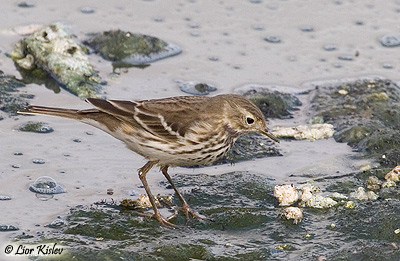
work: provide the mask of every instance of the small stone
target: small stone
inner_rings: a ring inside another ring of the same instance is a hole
[[[207,95],[211,92],[215,91],[218,89],[216,87],[210,84],[192,81],[185,82],[183,81],[177,81],[179,85],[180,90],[186,93],[188,93],[194,95]]]
[[[45,164],[45,160],[41,159],[34,159],[33,158],[32,163],[37,164]]]
[[[292,224],[297,224],[302,221],[303,217],[303,213],[301,209],[297,207],[288,207],[284,209],[281,215],[283,217],[287,219],[288,220],[290,220],[294,223]]]
[[[395,35],[385,35],[379,39],[380,43],[385,47],[395,47],[400,45],[400,37]]]
[[[19,230],[19,228],[18,227],[14,225],[0,224],[0,231],[12,231]]]
[[[399,182],[400,180],[400,165],[396,166],[395,168],[385,175],[385,180],[390,181]]]
[[[87,14],[91,14],[95,12],[95,9],[91,7],[84,7],[80,9],[81,13]]]
[[[22,124],[18,127],[18,130],[21,131],[25,132],[44,133],[50,133],[54,131],[55,130],[46,123],[42,122],[37,122],[29,121],[29,122]]]
[[[279,37],[275,36],[267,36],[269,37],[265,37],[264,40],[270,43],[280,43],[281,41],[281,39]]]
[[[157,17],[153,18],[153,21],[161,23],[162,22],[164,22],[164,18],[160,17]]]
[[[22,1],[24,2],[19,2],[18,5],[18,7],[25,8],[31,8],[35,7],[35,4],[32,2],[28,2]]]
[[[353,56],[351,55],[342,55],[338,56],[339,61],[340,60],[347,61],[352,61],[353,60]]]
[[[387,181],[382,184],[382,188],[390,187],[394,187],[396,186],[396,182],[392,181],[393,180],[389,180]]]
[[[345,205],[345,208],[348,208],[353,209],[355,206],[354,201],[347,201]]]
[[[210,56],[208,59],[211,61],[217,61],[220,59],[218,57],[214,56]]]
[[[302,26],[300,29],[301,31],[306,32],[313,32],[314,30],[315,29],[311,26]]]
[[[349,198],[345,195],[337,192],[335,192],[330,195],[328,196],[331,198],[341,200],[346,200]]]
[[[64,193],[66,192],[64,188],[60,185],[56,183],[56,181],[52,178],[47,176],[43,176],[38,178],[37,178],[34,183],[31,184],[29,188],[32,192],[34,192],[42,194],[55,194]]]
[[[333,51],[337,49],[338,48],[334,45],[332,44],[328,44],[323,47],[325,49],[323,50],[329,51]]]
[[[278,205],[283,206],[287,206],[292,204],[298,200],[299,198],[298,191],[291,185],[276,185],[274,188],[274,197],[278,200],[280,204]]]
[[[11,197],[9,196],[4,195],[0,195],[0,200],[11,200]]]
[[[389,63],[386,63],[382,64],[382,67],[385,69],[392,69],[395,67],[391,64]]]
[[[264,30],[264,26],[260,25],[255,25],[254,24],[253,29],[259,31]]]
[[[378,195],[375,192],[371,191],[365,192],[365,191],[363,187],[359,187],[355,192],[351,192],[350,194],[350,198],[361,200],[374,200],[378,199]]]
[[[369,176],[367,180],[366,181],[366,187],[368,190],[372,190],[375,191],[379,190],[382,184],[382,180],[381,182],[376,176]]]
[[[59,228],[65,224],[65,221],[59,218],[56,219],[49,224],[45,226],[47,227],[52,228]]]
[[[312,197],[305,201],[302,200],[300,204],[300,206],[308,207],[311,208],[324,209],[332,207],[338,204],[337,203],[335,200],[334,200],[328,197],[324,197],[320,195],[312,195]]]

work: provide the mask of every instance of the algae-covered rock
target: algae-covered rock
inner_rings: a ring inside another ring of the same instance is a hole
[[[45,133],[50,133],[54,131],[54,129],[46,123],[42,122],[36,122],[30,121],[20,125],[18,128],[18,130],[26,132]]]
[[[275,91],[261,90],[250,90],[242,95],[247,98],[255,104],[263,113],[265,117],[270,118],[292,118],[292,111],[297,109],[296,107],[303,105],[298,98],[292,94]]]
[[[266,137],[260,134],[256,133],[250,133],[252,134],[247,134],[240,137],[235,143],[232,148],[227,154],[226,156],[214,164],[238,162],[246,160],[250,160],[256,158],[260,158],[270,156],[280,156],[282,155],[279,151],[274,145],[273,141]]]
[[[322,82],[311,84],[316,87],[312,94],[313,95],[310,108],[312,118],[316,116],[322,117],[324,122],[334,125],[336,131],[334,138],[338,141],[347,143],[362,152],[375,158],[384,166],[393,166],[400,162],[400,116],[400,88],[393,82],[384,78],[372,77],[357,80],[326,82]]]
[[[179,85],[180,90],[186,93],[194,95],[207,95],[211,92],[215,91],[218,89],[216,87],[210,84],[194,81],[184,81],[178,80],[177,82]]]
[[[26,86],[19,80],[18,80],[13,76],[9,76],[5,75],[1,70],[0,72],[0,110],[5,112],[13,116],[17,115],[17,111],[22,109],[28,105],[27,98],[33,98],[33,95],[28,95],[20,93],[19,90],[20,88]]]
[[[135,65],[140,64],[144,64],[153,62],[157,60],[176,55],[182,52],[181,48],[174,44],[168,43],[158,38],[141,34],[136,34],[119,30],[115,30],[111,31],[107,31],[102,33],[96,33],[90,34],[88,39],[84,42],[89,46],[99,53],[104,59],[116,62],[122,62]]]
[[[101,84],[101,80],[98,75],[90,64],[84,48],[70,35],[66,31],[63,25],[57,23],[43,27],[32,34],[16,43],[14,49],[10,54],[10,56],[20,68],[27,70],[33,70],[37,68],[43,69],[57,81],[60,85],[76,95],[80,97],[97,97]]]

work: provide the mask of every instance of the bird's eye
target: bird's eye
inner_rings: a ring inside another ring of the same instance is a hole
[[[246,120],[247,124],[251,125],[252,124],[254,123],[254,119],[250,117],[246,117]]]

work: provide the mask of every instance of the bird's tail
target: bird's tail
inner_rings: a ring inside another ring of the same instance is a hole
[[[72,109],[56,108],[52,107],[36,106],[29,106],[19,111],[18,112],[18,113],[23,114],[37,114],[55,116],[67,118],[80,120],[82,119],[82,115],[80,112],[80,110]]]

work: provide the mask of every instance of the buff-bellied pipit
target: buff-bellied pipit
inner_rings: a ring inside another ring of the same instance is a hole
[[[189,166],[201,164],[207,164],[217,160],[226,154],[240,135],[252,132],[259,132],[278,142],[277,138],[268,131],[262,112],[252,103],[240,95],[226,94],[213,97],[195,96],[188,96],[149,100],[135,101],[123,101],[88,98],[86,101],[95,106],[94,109],[79,110],[36,106],[30,106],[19,112],[25,114],[43,114],[75,119],[98,128],[126,143],[127,147],[145,157],[148,161],[138,172],[141,181],[150,199],[154,212],[153,216],[162,224],[173,226],[169,221],[161,216],[158,209],[146,179],[146,175],[153,166],[158,165],[164,175],[171,184],[182,204],[182,208],[187,218],[189,213],[196,218],[203,218],[194,211],[190,207],[173,183],[167,171],[170,166]]]

